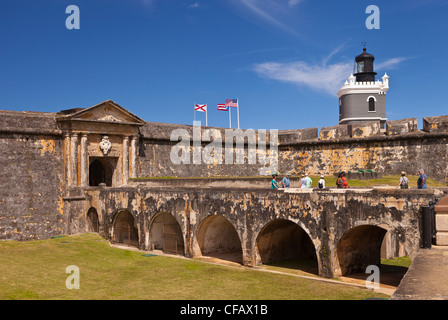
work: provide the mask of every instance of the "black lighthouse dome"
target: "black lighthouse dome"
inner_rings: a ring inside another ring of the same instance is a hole
[[[363,53],[362,53],[355,58],[356,66],[356,73],[354,74],[356,77],[356,81],[359,82],[375,81],[375,77],[378,73],[374,72],[373,64],[375,57],[372,55],[366,52],[366,48],[363,48]]]

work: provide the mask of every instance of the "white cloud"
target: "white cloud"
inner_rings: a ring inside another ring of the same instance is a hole
[[[291,83],[301,87],[307,87],[317,91],[332,95],[335,95],[353,71],[353,61],[346,61],[330,64],[327,63],[345,46],[341,45],[333,50],[327,56],[323,58],[321,64],[313,64],[303,61],[297,61],[285,63],[273,62],[262,63],[254,65],[253,69],[258,75],[262,77],[287,83]],[[410,59],[409,57],[395,57],[382,62],[375,65],[375,70],[380,71],[396,68],[404,61]]]
[[[299,4],[302,0],[288,0],[288,4],[290,7],[294,7]]]
[[[293,34],[297,34],[297,32],[287,25],[284,21],[287,21],[286,16],[290,13],[290,9],[297,6],[302,0],[234,0],[234,3],[236,3],[248,10],[259,19],[266,23]]]
[[[376,64],[375,67],[376,70],[392,69],[398,67],[399,64],[404,61],[408,59],[410,59],[406,57],[395,57],[397,58],[392,58],[380,63]]]
[[[261,76],[271,79],[294,84],[299,86],[308,87],[314,90],[329,94],[334,96],[351,73],[353,69],[353,65],[351,62],[339,63],[328,65],[313,65],[303,61],[295,61],[297,62],[284,63],[270,62],[258,64],[255,65],[253,70]]]

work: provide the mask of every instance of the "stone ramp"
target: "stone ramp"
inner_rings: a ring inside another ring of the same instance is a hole
[[[432,246],[432,249],[421,249],[415,258],[406,274],[402,280],[398,288],[391,297],[391,300],[448,300],[448,246]]]

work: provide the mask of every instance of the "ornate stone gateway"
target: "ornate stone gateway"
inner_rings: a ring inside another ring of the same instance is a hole
[[[138,128],[146,123],[144,121],[112,101],[108,100],[92,107],[85,109],[74,109],[62,111],[57,119],[61,126],[65,138],[64,145],[67,180],[67,185],[75,187],[97,186],[102,183],[108,186],[119,186],[126,185],[129,177],[135,177],[137,161]]]

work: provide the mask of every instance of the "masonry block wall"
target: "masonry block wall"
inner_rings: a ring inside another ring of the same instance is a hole
[[[115,156],[117,162],[114,170],[121,177],[115,181],[113,187],[123,187],[132,183],[126,177],[214,177],[218,176],[237,177],[260,176],[260,169],[267,169],[270,164],[249,163],[247,136],[241,163],[225,164],[225,146],[222,144],[221,165],[215,156],[213,163],[193,163],[195,139],[192,126],[148,122],[130,123],[126,119],[137,119],[122,108],[108,101],[98,107],[101,118],[78,119],[77,123],[88,135],[86,144],[85,135],[79,135],[78,144],[67,143],[67,133],[75,123],[68,120],[62,124],[58,113],[0,111],[0,239],[30,240],[48,238],[57,234],[86,231],[85,216],[88,208],[84,208],[86,188],[94,188],[82,184],[87,183],[88,165],[93,155],[101,153],[98,144],[102,135],[107,134],[111,138],[113,150],[103,158]],[[271,145],[269,128],[267,128],[267,155],[278,155],[278,171],[282,174],[289,172],[293,174],[331,174],[343,170],[368,169],[385,174],[398,174],[403,170],[413,175],[422,167],[429,177],[448,183],[448,116],[424,118],[424,130],[416,130],[415,119],[406,119],[400,122],[392,122],[388,129],[378,131],[378,126],[371,123],[349,127],[344,125],[319,130],[315,128],[278,131],[278,146]],[[175,129],[181,129],[190,134],[191,143],[188,147],[190,164],[174,164],[170,156],[172,150],[179,142],[171,137]],[[213,133],[210,139],[203,136],[199,144],[204,149],[220,135],[224,144],[227,129],[202,127],[202,136],[207,128]],[[73,151],[71,145],[75,146],[76,152],[67,155],[68,150]],[[69,181],[78,182],[68,186]],[[123,115],[125,120],[116,119]],[[257,156],[263,150],[257,149]],[[107,114],[110,109],[114,116]]]
[[[448,182],[448,131],[445,127],[446,117],[424,118],[425,130],[417,130],[416,119],[392,120],[385,130],[379,130],[379,123],[371,123],[352,125],[340,125],[321,129],[319,134],[317,128],[278,131],[278,173],[283,174],[288,172],[295,174],[332,175],[337,172],[344,171],[370,170],[387,175],[396,175],[404,171],[411,175],[417,175],[419,169],[424,169],[428,176],[442,182]],[[173,164],[170,158],[170,151],[179,141],[170,141],[170,135],[173,130],[183,127],[192,132],[191,126],[185,126],[151,123],[147,123],[141,130],[137,177],[155,177],[172,176],[176,177],[251,176],[259,176],[260,164],[250,165],[247,158],[248,144],[244,146],[244,163],[231,165],[217,164],[193,164],[193,140],[190,145],[189,152],[190,164]],[[201,145],[203,149],[210,142],[203,140]],[[224,136],[225,129],[215,128]]]
[[[54,115],[50,114],[16,113],[0,113],[0,240],[8,239],[19,240],[31,240],[47,238],[63,232],[65,224],[63,212],[64,172],[64,166],[61,137],[54,132],[55,126]]]

